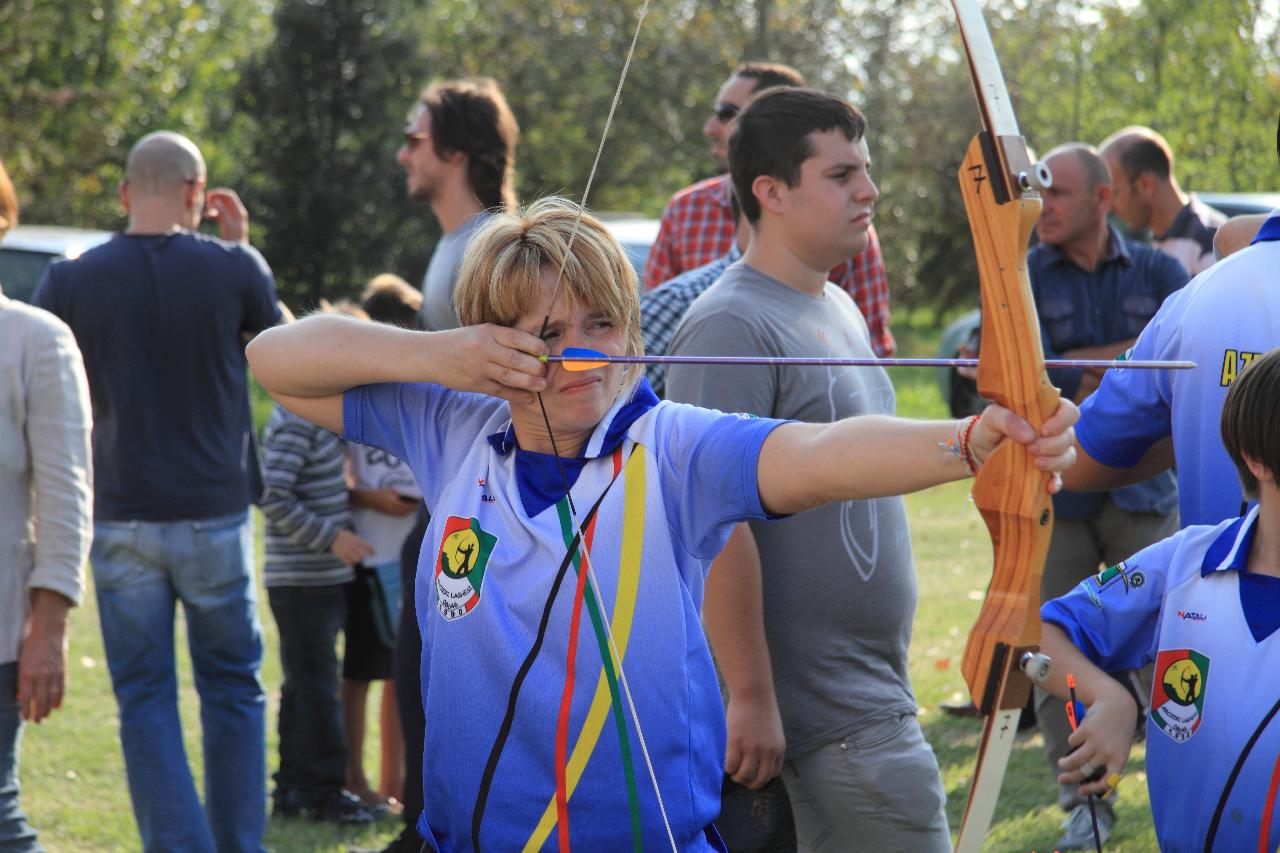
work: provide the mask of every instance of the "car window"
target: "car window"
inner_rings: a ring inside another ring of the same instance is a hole
[[[0,247],[0,284],[5,296],[25,302],[30,302],[34,290],[45,268],[55,256],[48,253]]]

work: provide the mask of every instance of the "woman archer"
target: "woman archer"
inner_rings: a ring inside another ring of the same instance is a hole
[[[1004,439],[1028,444],[1040,469],[1058,472],[1070,464],[1075,407],[1065,400],[1039,431],[999,406],[972,420],[927,422],[871,415],[818,425],[760,419],[658,401],[638,372],[613,363],[574,373],[539,358],[575,346],[615,355],[642,353],[637,281],[624,252],[601,223],[564,200],[546,199],[524,210],[495,215],[471,243],[460,271],[454,302],[465,327],[447,332],[412,332],[323,314],[258,335],[247,352],[255,375],[280,405],[353,441],[380,447],[411,465],[433,517],[420,556],[416,601],[423,638],[422,679],[427,736],[424,758],[425,807],[417,828],[435,849],[540,849],[555,832],[561,849],[723,849],[712,825],[719,808],[725,733],[720,691],[699,618],[706,571],[738,520],[782,517],[828,502],[901,494],[969,476]],[[446,556],[470,548],[468,571],[454,572]]]

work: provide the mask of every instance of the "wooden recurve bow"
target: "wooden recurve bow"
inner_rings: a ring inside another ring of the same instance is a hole
[[[1052,183],[1046,166],[1031,163],[1025,141],[1019,132],[998,60],[977,0],[952,0],[977,95],[982,128],[969,145],[958,176],[979,264],[982,310],[982,343],[977,374],[980,395],[1015,412],[1037,429],[1055,410],[1060,396],[1045,372],[1039,327],[1026,266],[1028,239],[1042,207],[1036,190]],[[1017,727],[1031,684],[1018,665],[1024,653],[1035,650],[1040,640],[1040,583],[1052,528],[1052,506],[1048,486],[1051,475],[1036,468],[1026,446],[1004,441],[985,463],[975,479],[972,496],[992,536],[995,569],[978,619],[968,639],[961,667],[973,700],[985,716],[983,734],[956,850],[980,851],[992,818]]]

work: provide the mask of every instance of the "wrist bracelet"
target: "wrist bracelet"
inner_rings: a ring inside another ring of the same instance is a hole
[[[980,467],[972,451],[970,442],[972,432],[980,417],[975,415],[958,422],[952,438],[945,442],[940,442],[939,446],[946,452],[959,458],[964,464],[969,475],[975,475]]]

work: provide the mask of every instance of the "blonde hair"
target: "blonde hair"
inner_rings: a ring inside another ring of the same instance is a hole
[[[640,355],[643,351],[640,323],[639,283],[634,269],[618,242],[600,221],[566,198],[548,197],[521,209],[494,214],[469,243],[461,265],[453,300],[462,325],[489,323],[512,327],[537,301],[544,267],[558,273],[563,265],[556,298],[574,306],[582,304],[599,311],[624,331],[627,355]]]

